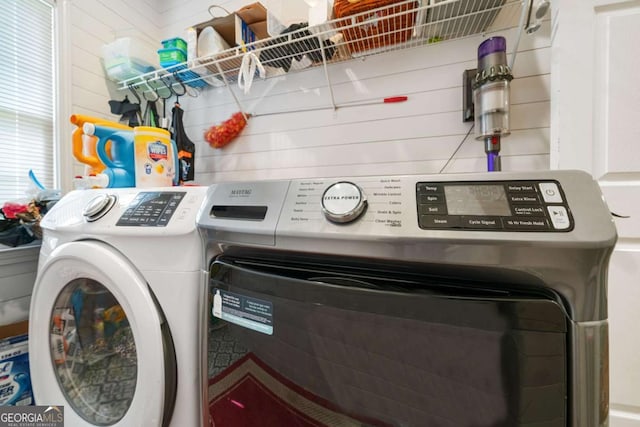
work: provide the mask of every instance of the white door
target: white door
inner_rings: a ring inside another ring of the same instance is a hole
[[[552,52],[552,168],[570,169],[574,168],[589,171],[599,182],[612,212],[626,218],[615,218],[619,240],[612,258],[609,275],[610,366],[610,427],[640,427],[640,223],[640,0],[554,0],[555,29]]]
[[[121,254],[104,244],[97,242],[74,242],[63,244],[54,250],[39,271],[32,298],[29,337],[30,365],[36,404],[65,406],[65,426],[160,426],[163,420],[165,407],[166,385],[175,388],[175,384],[166,384],[165,371],[168,363],[175,365],[175,355],[165,360],[165,340],[161,327],[163,319],[158,310],[144,278]]]

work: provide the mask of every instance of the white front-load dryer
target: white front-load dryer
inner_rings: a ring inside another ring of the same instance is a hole
[[[77,191],[69,193],[46,215],[41,224],[44,234],[30,309],[29,341],[30,367],[36,404],[64,406],[65,426],[199,426],[209,422],[206,407],[206,351],[205,346],[207,293],[201,266],[202,249],[194,223],[206,192],[206,187],[172,187],[153,189],[113,189]]]

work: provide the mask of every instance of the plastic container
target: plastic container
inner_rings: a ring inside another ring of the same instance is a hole
[[[85,165],[85,170],[84,175],[86,176],[98,174],[105,169],[105,165],[101,162],[97,156],[95,146],[98,139],[91,135],[84,134],[85,123],[97,124],[118,129],[130,129],[129,127],[120,123],[109,121],[105,119],[76,114],[70,116],[70,122],[76,126],[72,134],[72,151],[73,155],[77,161]]]
[[[74,189],[78,190],[82,190],[102,188],[109,188],[109,179],[107,174],[99,174],[84,176],[75,176],[73,180]]]
[[[187,60],[192,61],[196,59],[198,55],[197,50],[198,52],[198,37],[196,29],[190,26],[185,32],[185,36],[187,44]]]
[[[188,48],[187,42],[183,39],[178,37],[169,39],[161,41],[163,48],[168,49],[174,48],[179,49],[185,52],[187,52]]]
[[[108,177],[108,188],[133,187],[161,187],[174,185],[178,183],[178,153],[176,145],[168,131],[160,128],[142,126],[133,128],[133,130],[115,130],[105,127],[94,125],[94,133],[99,139],[96,148],[96,152],[101,161],[108,167],[102,173]],[[106,149],[107,143],[111,143],[111,153],[107,154]]]
[[[152,54],[144,48],[145,44],[133,37],[122,37],[110,43],[103,45],[102,50],[104,65],[107,76],[112,80],[117,82],[133,78],[156,69],[155,65],[157,62],[151,60]]]
[[[166,69],[168,69],[171,73],[175,72],[178,78],[186,84],[192,87],[196,88],[200,88],[208,86],[207,82],[203,81],[203,77],[193,71],[189,70],[185,63],[175,61],[169,61],[165,62],[161,62],[161,66]]]
[[[149,127],[136,127],[134,130],[134,142],[133,146],[134,152],[135,178],[135,183],[136,187],[166,187],[174,185],[178,183],[178,173],[179,164],[177,147],[175,141],[171,139],[171,134],[165,129]]]
[[[166,64],[170,62],[174,63],[180,63],[185,62],[187,58],[187,54],[185,50],[174,48],[162,48],[157,51],[159,57],[159,61],[161,66],[166,68]]]

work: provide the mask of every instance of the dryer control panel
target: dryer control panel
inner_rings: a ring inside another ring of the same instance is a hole
[[[466,229],[480,231],[549,231],[564,232],[573,230],[574,222],[560,183],[554,180],[528,181],[444,182],[417,182],[416,187],[416,197],[419,225],[423,229]]]

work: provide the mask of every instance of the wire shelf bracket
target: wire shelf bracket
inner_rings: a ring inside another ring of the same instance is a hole
[[[302,28],[285,34],[256,41],[241,47],[237,46],[220,52],[166,68],[160,69],[118,82],[119,89],[124,90],[132,87],[143,93],[152,90],[153,83],[169,79],[173,85],[193,83],[203,81],[209,86],[226,86],[240,109],[244,111],[241,103],[231,87],[238,79],[243,57],[247,52],[253,52],[267,70],[267,78],[304,70],[310,67],[322,66],[329,91],[331,106],[337,108],[330,77],[329,65],[379,54],[451,41],[484,33],[500,31],[516,27],[522,32],[522,19],[529,0],[407,0],[328,21],[320,25]],[[299,67],[305,60],[307,67]]]

